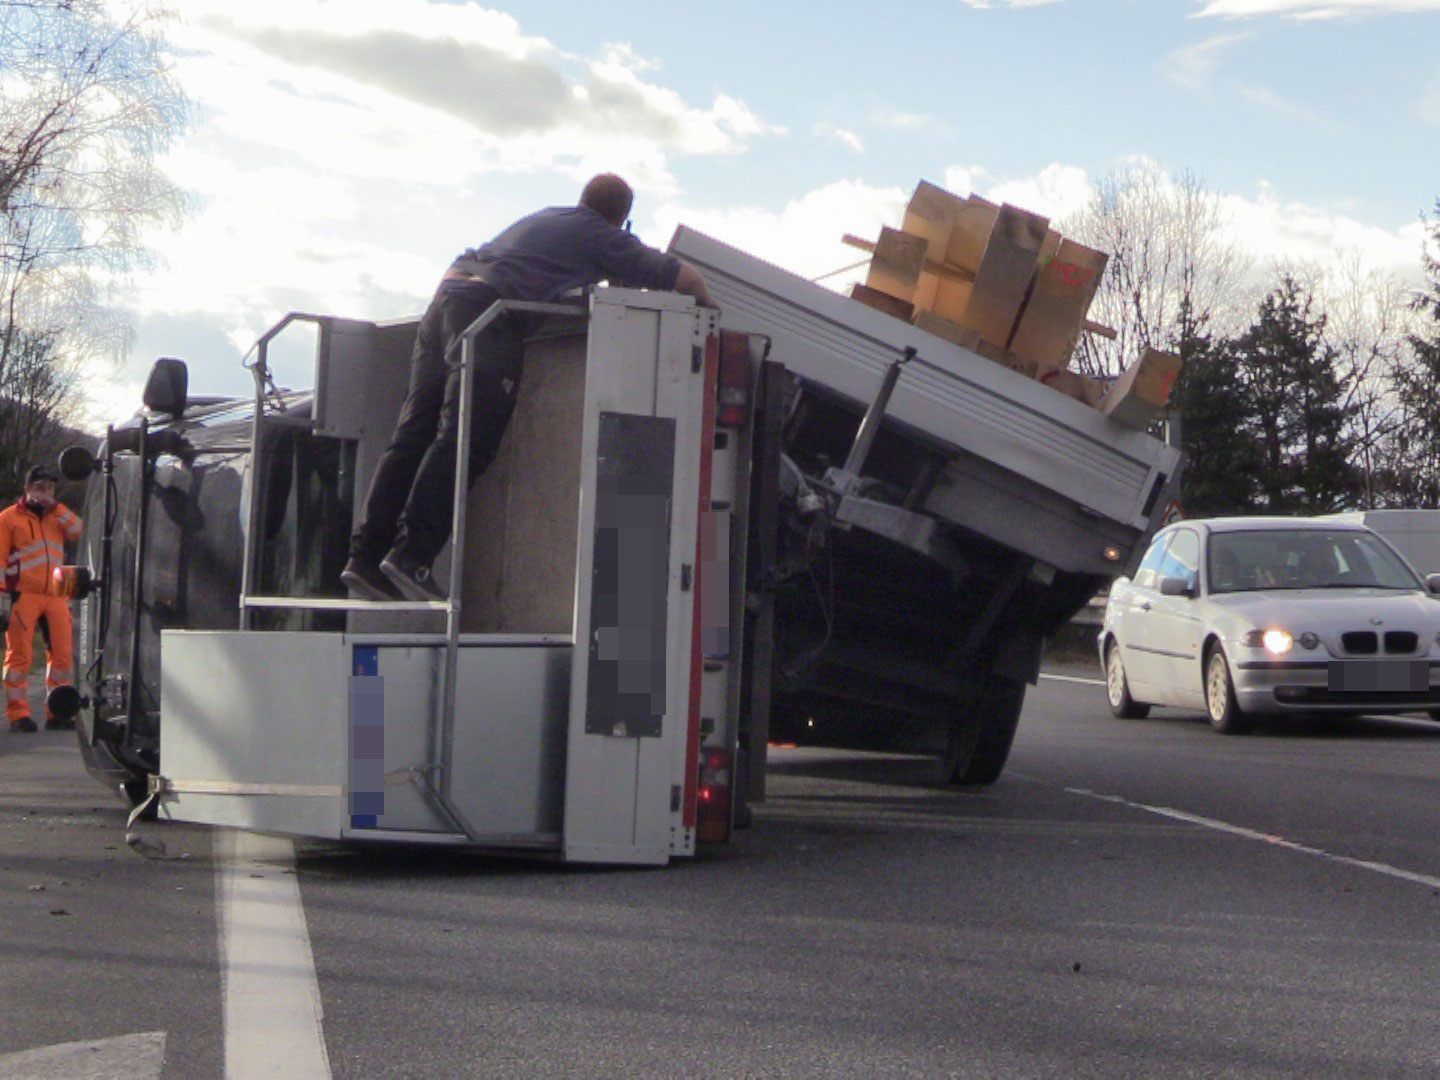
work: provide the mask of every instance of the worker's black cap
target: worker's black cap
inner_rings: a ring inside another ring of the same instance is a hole
[[[35,483],[47,481],[59,483],[60,477],[55,471],[44,465],[34,465],[27,471],[24,482],[27,486]]]

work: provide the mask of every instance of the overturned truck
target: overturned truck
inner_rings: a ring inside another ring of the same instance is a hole
[[[763,798],[765,751],[771,741],[933,753],[953,783],[990,784],[1001,774],[1046,638],[1131,560],[1157,526],[1178,473],[1178,451],[965,349],[823,289],[685,227],[671,248],[702,271],[722,311],[718,318],[682,297],[603,288],[525,313],[531,329],[517,412],[495,464],[456,507],[457,543],[436,562],[452,601],[427,607],[348,601],[338,580],[356,513],[401,403],[416,320],[378,323],[310,315],[288,315],[259,342],[253,398],[189,398],[179,362],[158,363],[139,414],[108,432],[97,453],[71,452],[66,475],[90,476],[84,556],[97,582],[78,618],[82,750],[93,772],[174,816],[321,835],[431,839],[554,850],[573,858],[606,861],[607,842],[585,836],[599,761],[625,761],[633,800],[614,812],[634,830],[649,799],[671,855],[725,836],[747,801]],[[303,653],[323,638],[351,659],[386,673],[386,747],[370,773],[353,757],[365,699],[353,683],[314,686]],[[657,492],[646,600],[622,616],[596,614],[631,595],[613,546],[640,518],[604,524],[610,490]],[[468,707],[482,669],[495,685],[535,684],[514,702],[505,733],[531,712],[540,737],[507,772],[467,785],[462,771],[510,738]],[[611,630],[638,619],[662,693],[621,708]],[[297,321],[317,326],[313,388],[282,391],[272,383],[267,346]],[[345,758],[301,783],[264,775],[267,761],[310,754]],[[391,794],[381,815],[356,812],[361,773]],[[318,747],[284,731],[324,724],[333,698],[338,735]],[[417,702],[414,733],[401,734],[400,685]],[[674,728],[675,748],[655,755],[647,743]],[[501,814],[487,800],[526,807]],[[464,806],[460,789],[483,789]]]

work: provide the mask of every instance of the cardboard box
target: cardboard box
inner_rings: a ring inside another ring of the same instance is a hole
[[[914,308],[911,303],[857,282],[851,287],[850,297],[870,307],[899,319],[909,322],[914,314]]]
[[[983,339],[1008,349],[1018,316],[1028,293],[1048,227],[1047,219],[1007,204],[1000,209],[976,273],[976,278],[963,316],[958,321],[979,331]]]
[[[865,284],[869,287],[906,302],[912,302],[925,259],[927,242],[925,238],[882,226],[871,261],[869,272]]]
[[[959,346],[976,352],[982,343],[978,333],[951,320],[942,317],[930,311],[921,310],[914,313],[913,322],[916,327]]]
[[[1099,407],[1105,392],[1105,382],[1078,373],[1063,369],[1051,369],[1039,373],[1037,381],[1091,407]]]
[[[1126,369],[1105,395],[1100,405],[1101,412],[1128,426],[1142,430],[1165,413],[1182,366],[1179,356],[1153,349],[1147,349],[1144,355]]]
[[[1085,318],[1101,280],[1108,258],[1107,254],[1063,238],[1057,246],[1054,256],[1040,264],[1028,299],[1009,345],[1011,351],[1033,359],[1041,369],[1060,368],[1068,364],[1085,322]]]

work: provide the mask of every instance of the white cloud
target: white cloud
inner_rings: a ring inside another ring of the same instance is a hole
[[[1053,162],[1038,173],[1028,177],[998,178],[982,167],[957,165],[945,169],[943,184],[947,189],[962,196],[973,192],[994,202],[1008,203],[1057,220],[1081,209],[1090,199],[1093,188],[1084,169]]]
[[[816,278],[864,258],[864,254],[841,243],[845,232],[874,238],[882,225],[898,226],[910,193],[897,187],[878,188],[853,180],[838,180],[811,191],[775,211],[754,207],[711,207],[674,203],[664,206],[657,215],[658,236],[668,237],[681,222],[809,279]],[[826,284],[839,288],[864,277],[863,268],[845,276],[826,277]]]
[[[873,111],[871,115],[872,122],[879,127],[904,130],[920,128],[931,122],[928,118],[920,114],[911,113],[891,108],[881,108]]]
[[[1281,16],[1301,20],[1317,20],[1369,15],[1395,14],[1440,11],[1440,0],[1197,0],[1205,5],[1196,17],[1246,18],[1264,16]]]
[[[1313,112],[1295,104],[1269,88],[1243,85],[1237,88],[1239,93],[1245,98],[1267,110],[1290,118],[1317,125],[1324,125],[1328,122]]]
[[[1217,35],[1173,51],[1165,56],[1163,66],[1166,75],[1174,82],[1194,92],[1201,92],[1207,88],[1212,74],[1219,64],[1221,53],[1232,46],[1253,36],[1247,32]]]
[[[863,154],[865,150],[864,143],[860,135],[852,130],[839,127],[829,123],[818,123],[813,129],[814,134],[822,138],[837,141],[857,153]]]

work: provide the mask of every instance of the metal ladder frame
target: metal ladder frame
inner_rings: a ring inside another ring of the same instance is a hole
[[[266,417],[269,343],[294,322],[311,322],[323,328],[329,317],[290,312],[256,341],[257,357],[251,370],[255,384],[255,403],[252,427],[250,500],[244,537],[240,595],[240,629],[251,630],[251,612],[260,609],[332,611],[442,611],[446,614],[445,654],[441,697],[429,720],[428,740],[432,762],[407,774],[469,841],[479,843],[480,836],[451,798],[451,784],[461,611],[460,585],[463,566],[469,474],[469,449],[477,337],[501,316],[516,313],[590,318],[588,295],[581,303],[497,300],[462,332],[459,363],[447,360],[447,366],[460,371],[460,394],[456,440],[456,464],[452,511],[449,597],[442,601],[386,601],[253,595],[256,543],[263,514],[265,472],[262,434],[266,423],[310,427],[315,419],[285,415]]]

